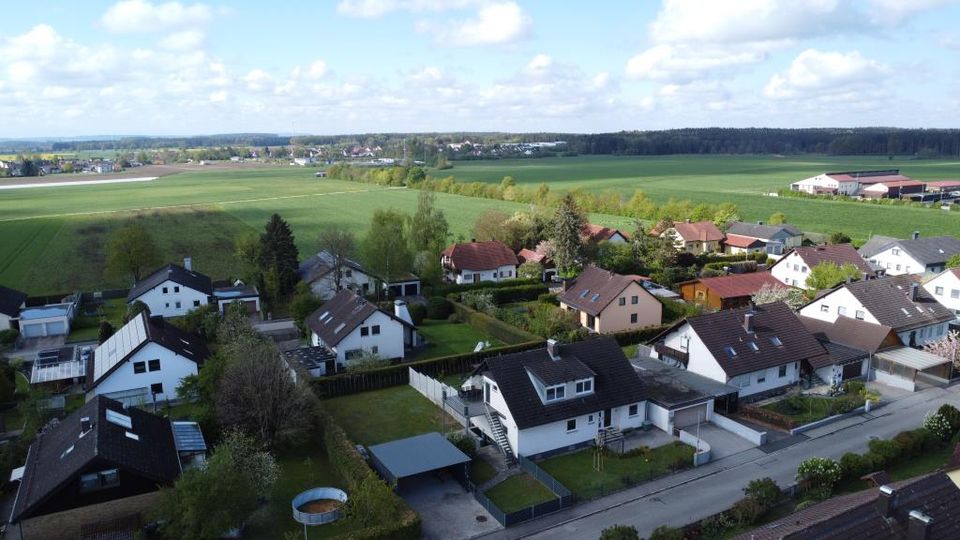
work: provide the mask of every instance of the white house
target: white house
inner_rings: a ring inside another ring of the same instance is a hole
[[[914,347],[942,338],[947,333],[949,323],[957,318],[954,312],[941,304],[917,282],[917,278],[911,275],[900,275],[871,280],[841,284],[801,308],[798,313],[805,316],[831,322],[841,317],[848,317],[889,327],[894,330],[903,344]]]
[[[721,251],[725,235],[712,221],[707,220],[696,222],[686,221],[672,222],[666,221],[660,223],[649,232],[653,236],[672,239],[675,247],[678,251],[691,253],[697,255]]]
[[[919,232],[914,232],[910,239],[899,240],[895,238],[884,244],[874,243],[869,250],[861,249],[861,255],[866,258],[877,267],[884,269],[888,275],[915,274],[929,274],[941,272],[946,268],[946,263],[951,256],[960,253],[960,239],[952,236],[926,237],[921,238]]]
[[[781,302],[748,308],[726,310],[691,318],[678,322],[655,338],[650,356],[717,381],[738,387],[740,397],[760,396],[781,391],[799,381],[804,363],[828,353],[806,329],[790,308]]]
[[[859,194],[864,187],[877,183],[886,182],[892,182],[910,180],[908,177],[901,175],[897,169],[886,170],[831,172],[823,173],[791,184],[791,190],[804,192],[810,194],[817,195],[821,194],[854,196]]]
[[[834,245],[806,246],[794,248],[770,267],[770,274],[779,281],[787,285],[804,289],[810,289],[806,282],[811,270],[821,263],[831,262],[839,266],[850,264],[858,268],[865,278],[872,278],[876,276],[874,269],[868,264],[850,244],[838,244]]]
[[[26,294],[11,288],[0,286],[0,330],[16,328],[14,323],[19,317],[20,311],[25,308],[27,296]]]
[[[506,455],[532,457],[545,456],[593,444],[599,431],[620,432],[641,427],[647,418],[647,389],[613,338],[604,338],[561,345],[551,341],[543,348],[485,359],[461,385],[463,392],[477,394],[481,403],[470,420],[486,437],[495,442]]]
[[[604,241],[615,243],[627,243],[629,239],[626,233],[618,229],[587,223],[584,227],[583,234],[586,240],[596,243]]]
[[[960,268],[949,268],[932,278],[926,281],[923,286],[937,301],[955,314],[960,320]]]
[[[346,288],[356,291],[362,295],[372,294],[376,289],[378,285],[386,287],[393,296],[414,296],[420,294],[420,281],[418,277],[412,274],[406,274],[390,280],[377,277],[365,271],[360,262],[345,258],[340,271],[340,288]],[[302,281],[308,284],[312,292],[321,299],[330,299],[337,293],[335,264],[333,255],[326,251],[321,251],[300,264],[298,271]]]
[[[728,253],[737,253],[761,251],[771,255],[782,255],[784,252],[802,245],[803,237],[803,232],[790,224],[766,225],[761,220],[756,223],[734,222],[729,225],[726,231],[725,245]],[[755,245],[757,241],[762,242],[762,246]]]
[[[174,317],[186,315],[189,311],[208,304],[213,293],[212,283],[209,277],[192,270],[191,258],[184,258],[184,266],[169,264],[157,270],[134,285],[128,294],[127,301],[129,305],[136,301],[141,301],[149,307],[151,315],[157,315],[165,317]]]
[[[419,345],[419,337],[413,324],[403,317],[406,308],[402,301],[395,303],[395,313],[388,313],[350,290],[342,290],[305,319],[305,323],[311,332],[311,345],[325,347],[336,355],[337,365],[348,365],[351,360],[368,355],[374,355],[386,359],[403,359],[407,349]]]
[[[216,301],[218,311],[224,313],[228,306],[237,301],[249,315],[260,313],[261,308],[259,291],[253,286],[249,286],[238,280],[234,285],[214,288],[213,295]]]
[[[461,243],[449,246],[442,252],[441,263],[445,271],[445,278],[449,281],[459,284],[466,283],[477,283],[485,281],[497,282],[517,278],[517,269],[519,262],[512,250],[505,244],[499,241],[494,241]]]
[[[159,317],[148,317],[145,313],[141,313],[95,349],[86,371],[86,396],[87,401],[100,394],[130,405],[175,399],[177,388],[184,377],[197,374],[199,367],[208,355],[207,347],[200,338],[182,331]]]

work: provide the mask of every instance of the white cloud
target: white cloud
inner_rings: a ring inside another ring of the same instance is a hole
[[[857,91],[862,89],[875,91],[883,86],[883,76],[889,72],[889,68],[878,61],[864,57],[859,51],[845,53],[807,49],[797,56],[786,71],[773,75],[763,90],[765,97],[776,99],[793,99],[816,98],[849,100],[856,99]]]
[[[197,49],[201,47],[205,40],[205,36],[203,32],[196,30],[185,30],[187,31],[176,32],[167,36],[160,40],[158,44],[161,48],[174,51],[184,51]]]
[[[317,60],[310,64],[310,66],[306,69],[305,74],[305,78],[313,80],[323,78],[327,71],[327,65],[325,61],[321,60]]]
[[[421,31],[436,30],[436,39],[438,43],[460,46],[493,45],[510,43],[528,37],[531,31],[532,24],[530,19],[518,4],[512,1],[485,4],[474,17],[466,20],[454,21],[439,27],[428,23],[420,26]]]
[[[886,25],[895,25],[919,13],[949,5],[957,5],[959,0],[869,0],[870,14],[871,19],[874,23]]]
[[[527,63],[527,70],[533,71],[542,70],[548,68],[553,62],[551,57],[542,53],[537,55]]]
[[[631,78],[679,83],[699,79],[714,71],[752,64],[763,60],[766,56],[763,51],[745,45],[733,50],[717,46],[667,45],[657,45],[629,59],[626,65],[626,75]]]
[[[265,90],[272,83],[272,78],[268,73],[261,69],[253,69],[243,79],[248,89],[255,92],[259,92]]]
[[[362,18],[376,18],[397,12],[436,12],[461,9],[477,4],[479,0],[445,0],[441,1],[433,0],[341,0],[337,6],[337,12],[346,16]]]
[[[109,31],[119,33],[154,32],[172,29],[179,30],[200,26],[205,24],[213,18],[213,10],[207,5],[199,3],[188,5],[175,1],[155,4],[147,0],[123,0],[110,7],[101,17],[100,22]]]

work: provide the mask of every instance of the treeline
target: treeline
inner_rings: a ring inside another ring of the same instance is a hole
[[[552,191],[547,184],[542,183],[534,187],[517,186],[512,176],[505,176],[499,184],[483,182],[459,182],[452,176],[437,178],[427,175],[421,167],[403,167],[367,168],[338,164],[328,168],[328,175],[332,178],[388,186],[405,186],[415,189],[552,207],[557,207],[567,193],[573,196],[578,207],[585,212],[623,216],[643,220],[656,221],[665,220],[676,221],[687,220],[696,221],[709,220],[721,226],[727,222],[739,220],[739,208],[734,203],[694,203],[689,200],[670,199],[666,203],[658,205],[638,188],[631,197],[626,197],[619,191],[611,189],[600,192],[592,192],[577,188],[567,191]]]
[[[291,137],[273,134],[224,134],[184,137],[123,137],[112,139],[66,141],[45,141],[41,140],[25,141],[0,141],[0,150],[13,153],[24,151],[40,152],[45,151],[61,152],[74,151],[127,150],[173,148],[197,148],[230,146],[253,147],[290,145]]]

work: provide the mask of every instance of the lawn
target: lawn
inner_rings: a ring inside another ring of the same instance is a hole
[[[835,402],[835,398],[804,395],[794,395],[762,406],[762,408],[787,416],[793,420],[797,426],[803,425],[826,418],[834,414],[831,410],[831,404]]]
[[[900,457],[895,464],[888,465],[883,468],[894,482],[929,473],[945,466],[952,456],[956,445],[955,440],[937,449],[918,456]],[[870,486],[865,481],[858,479],[841,480],[834,488],[834,495],[841,495],[862,490]]]
[[[404,385],[325,400],[324,404],[354,442],[364,445],[372,445],[434,431],[443,432],[442,412],[439,408],[408,385]],[[451,417],[447,416],[445,424],[448,429],[461,427]]]
[[[80,315],[75,318],[71,326],[71,332],[67,340],[69,342],[95,341],[99,338],[99,326],[101,320],[106,320],[110,322],[116,330],[123,326],[123,318],[127,310],[127,305],[124,299],[112,299],[104,302],[95,315]]]
[[[589,500],[647,481],[676,469],[692,466],[693,448],[678,441],[668,445],[649,450],[645,453],[638,453],[621,457],[616,454],[607,452],[603,460],[603,469],[599,472],[594,469],[594,448],[589,448],[572,453],[546,459],[537,464],[544,470],[569,489],[581,500]]]
[[[555,494],[532,476],[526,473],[521,473],[510,477],[486,491],[485,495],[502,511],[507,514],[557,498]]]
[[[478,486],[490,480],[496,476],[497,471],[494,467],[484,460],[478,457],[477,457],[472,460],[469,473],[471,481]]]
[[[499,346],[503,343],[465,323],[456,323],[445,321],[428,319],[423,321],[417,328],[419,332],[430,344],[424,353],[417,360],[468,353],[473,351],[479,341],[489,342],[492,347]]]

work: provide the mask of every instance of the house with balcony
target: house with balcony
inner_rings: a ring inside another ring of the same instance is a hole
[[[478,242],[474,241],[449,245],[441,254],[441,261],[445,278],[448,282],[460,284],[467,283],[478,283],[486,281],[497,282],[516,278],[519,264],[516,254],[503,242],[493,240],[484,242]]]
[[[310,332],[311,345],[328,349],[335,358],[337,370],[354,360],[367,356],[375,356],[385,359],[403,359],[410,348],[419,345],[420,339],[407,311],[406,304],[401,300],[395,301],[393,314],[381,309],[352,290],[343,289],[303,321]],[[331,373],[325,368],[324,373]]]
[[[756,398],[781,392],[800,381],[802,364],[827,354],[823,347],[804,326],[793,311],[785,303],[777,302],[753,307],[726,310],[685,319],[675,324],[652,340],[651,357],[740,389],[739,396]]]
[[[877,276],[876,270],[861,257],[857,251],[849,244],[837,244],[833,245],[804,246],[795,248],[788,252],[779,260],[770,267],[769,271],[777,280],[786,285],[803,289],[810,289],[807,283],[811,270],[820,264],[828,262],[841,266],[848,264],[852,265],[860,271],[864,279],[871,279]]]
[[[639,276],[623,276],[595,266],[587,266],[576,279],[565,285],[565,289],[558,297],[561,309],[576,312],[581,325],[592,332],[607,333],[659,325],[662,320],[662,302],[643,286]]]

